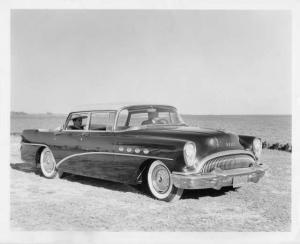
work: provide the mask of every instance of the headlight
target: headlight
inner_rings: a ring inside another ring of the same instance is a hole
[[[188,167],[193,167],[195,165],[196,159],[196,147],[195,143],[191,142],[187,142],[184,147],[184,156],[185,162]]]
[[[252,146],[253,152],[257,159],[259,159],[260,156],[262,151],[262,144],[260,139],[256,138],[253,141]]]

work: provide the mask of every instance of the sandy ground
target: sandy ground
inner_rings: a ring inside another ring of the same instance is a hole
[[[236,190],[193,190],[185,191],[181,200],[173,203],[162,202],[151,198],[138,188],[132,186],[84,177],[70,175],[62,179],[45,179],[33,170],[28,164],[21,161],[19,150],[19,137],[12,136],[11,144],[11,230],[65,230],[108,231],[290,231],[291,221],[291,154],[286,152],[267,150],[263,151],[262,161],[269,169],[265,177],[258,184],[249,184]]]

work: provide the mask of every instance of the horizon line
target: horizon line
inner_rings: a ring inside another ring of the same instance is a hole
[[[237,115],[242,116],[250,116],[248,115],[257,116],[275,116],[292,116],[292,113],[287,113],[269,114],[265,114],[261,113],[255,114],[243,114],[235,113],[237,114],[232,113],[224,114],[203,114],[185,113],[179,113],[184,116],[185,115],[202,116],[233,116]],[[65,113],[61,112],[37,112],[33,113],[21,111],[10,111],[10,113],[19,113],[25,115],[65,115],[69,114],[69,112]]]

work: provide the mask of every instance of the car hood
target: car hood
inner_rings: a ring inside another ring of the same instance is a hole
[[[145,135],[161,137],[168,138],[173,138],[178,140],[191,141],[195,143],[197,147],[197,151],[203,156],[207,154],[228,150],[239,150],[244,149],[239,140],[239,136],[232,133],[228,133],[224,131],[206,128],[195,127],[183,126],[171,126],[151,127],[149,126],[138,131]]]
[[[208,128],[193,127],[187,126],[151,126],[143,128],[142,128],[138,130],[139,132],[140,133],[152,135],[158,135],[163,136],[172,137],[180,139],[188,139],[186,140],[196,137],[200,137],[215,136],[224,135],[229,134],[221,130],[212,129]]]

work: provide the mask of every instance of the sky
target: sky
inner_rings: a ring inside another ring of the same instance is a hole
[[[289,11],[237,10],[12,10],[11,15],[11,110],[38,113],[50,112],[59,113],[67,113],[74,107],[85,104],[130,102],[167,104],[175,106],[184,114],[291,114],[291,16]]]

